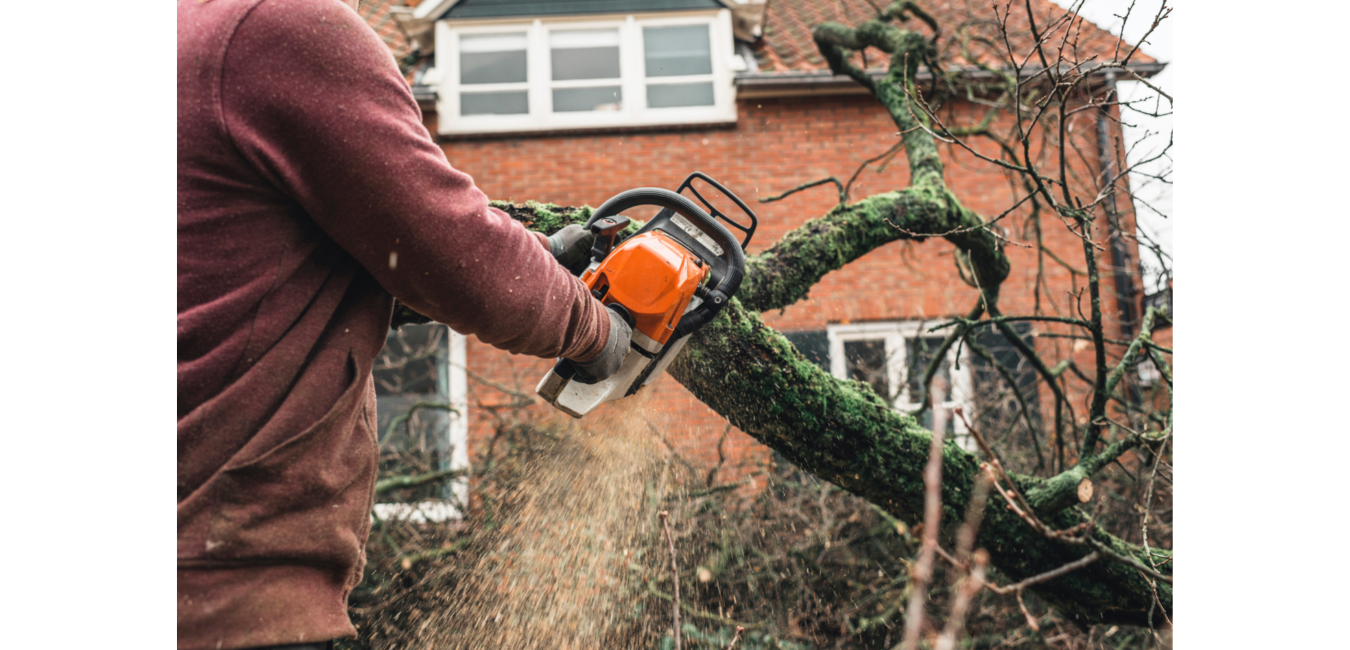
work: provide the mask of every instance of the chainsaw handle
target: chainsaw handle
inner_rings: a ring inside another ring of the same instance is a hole
[[[664,208],[707,227],[704,232],[716,240],[724,250],[720,260],[724,268],[714,287],[700,292],[699,297],[704,301],[694,311],[684,315],[672,335],[672,339],[687,335],[716,316],[736,292],[744,276],[745,258],[740,244],[727,228],[701,209],[686,196],[661,188],[637,188],[620,193],[608,200],[593,212],[586,225],[588,230],[602,219],[613,217],[624,211],[638,206],[651,205]],[[668,222],[659,214],[641,229],[639,233],[654,229]],[[669,234],[678,235],[675,231],[661,229]]]

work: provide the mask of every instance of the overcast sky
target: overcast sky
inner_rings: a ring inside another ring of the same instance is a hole
[[[1171,255],[1172,249],[1172,186],[1143,178],[1136,174],[1130,181],[1141,202],[1136,200],[1140,228],[1158,240]],[[1159,134],[1147,138],[1135,148],[1128,162],[1133,163],[1156,155],[1166,144],[1172,131],[1172,116],[1152,118],[1125,109],[1123,117],[1127,146],[1145,137],[1147,133]],[[1168,64],[1163,72],[1150,80],[1176,99],[1177,91],[1172,82],[1174,67],[1172,29],[1175,18],[1165,19],[1142,46],[1143,51],[1161,62]],[[1079,13],[1086,19],[1114,34],[1120,34],[1122,19],[1130,5],[1130,0],[1085,0]],[[1147,32],[1161,4],[1161,0],[1138,0],[1124,29],[1126,40],[1135,44]],[[1120,82],[1118,86],[1122,100],[1140,99],[1157,95],[1152,90],[1137,82]],[[1169,159],[1141,169],[1145,173],[1161,174],[1171,164]],[[1051,0],[1062,7],[1069,8],[1071,0]],[[1163,98],[1160,112],[1171,112],[1167,101]],[[1146,290],[1151,293],[1156,288],[1150,283]]]

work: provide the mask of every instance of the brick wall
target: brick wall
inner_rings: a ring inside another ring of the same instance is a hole
[[[597,205],[618,192],[640,186],[676,187],[690,171],[701,170],[722,182],[756,209],[762,223],[749,252],[754,255],[797,226],[828,211],[838,201],[833,185],[819,186],[775,203],[761,204],[755,200],[831,175],[847,180],[861,162],[884,152],[896,142],[896,128],[874,98],[863,95],[741,100],[736,127],[630,133],[479,138],[448,141],[442,145],[451,164],[468,173],[492,199],[547,201],[563,205]],[[803,302],[764,316],[768,324],[783,330],[821,330],[829,323],[942,318],[970,311],[978,294],[959,280],[952,259],[953,246],[941,239],[921,243],[893,241],[823,279]],[[723,457],[730,466],[768,459],[768,450],[734,428],[717,451],[727,423],[668,377],[652,387],[645,407],[676,449],[692,463],[711,468]],[[1013,182],[1003,171],[954,145],[941,145],[948,183],[965,204],[991,219],[1013,205]],[[530,394],[550,362],[508,355],[470,339],[467,363],[472,373]],[[1034,249],[1011,245],[1006,248],[1013,268],[999,300],[1005,314],[1031,313],[1038,263]],[[482,451],[493,426],[492,410],[514,398],[483,383],[470,381],[470,453],[475,459]],[[1077,149],[1070,184],[1085,185],[1098,167],[1094,111],[1083,111],[1069,127]],[[1085,283],[1048,257],[1042,260],[1047,313],[1067,313],[1071,292]],[[854,184],[852,199],[907,186],[909,173],[902,152],[880,173],[869,167]],[[1043,244],[1081,270],[1082,245],[1053,214],[1042,214]],[[1119,335],[1107,240],[1101,234],[1104,304],[1111,326],[1107,336]],[[1073,339],[1037,338],[1038,346],[1073,354],[1080,367],[1092,373],[1092,349]],[[1025,206],[1001,221],[1014,242],[1034,242],[1036,234],[1024,227],[1029,210]],[[978,108],[961,102],[946,109],[945,122],[955,125],[977,123],[982,115]],[[1079,417],[1087,411],[1085,385],[1070,383]],[[971,144],[987,156],[998,156],[994,144],[973,138]],[[1131,232],[1134,218],[1120,201],[1122,223]],[[1048,390],[1042,390],[1043,413],[1053,412]],[[1071,333],[1067,328],[1038,326],[1037,332]],[[535,415],[552,416],[551,408],[538,406]],[[435,115],[429,115],[428,128],[435,133]],[[1132,259],[1138,261],[1137,248],[1130,244]]]

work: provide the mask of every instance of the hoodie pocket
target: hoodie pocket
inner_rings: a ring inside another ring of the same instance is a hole
[[[324,416],[305,429],[248,458],[238,458],[212,480],[208,491],[213,507],[207,508],[203,549],[210,560],[284,561],[350,567],[358,562],[369,519],[371,492],[376,473],[377,457],[375,437],[369,425],[370,372],[344,351],[344,366],[349,374],[349,383]]]

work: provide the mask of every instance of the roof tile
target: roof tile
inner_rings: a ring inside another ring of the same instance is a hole
[[[877,8],[885,5],[885,0],[769,0],[764,18],[763,37],[753,45],[761,73],[814,71],[828,69],[828,65],[820,55],[812,36],[814,26],[823,22],[857,25],[877,14]],[[985,64],[996,63],[1001,57],[996,48],[1001,46],[993,6],[986,0],[937,0],[920,3],[920,7],[935,19],[941,30],[940,55],[945,65],[967,66],[974,60]],[[1118,43],[1117,37],[1085,20],[1079,18],[1070,32],[1070,42],[1076,39],[1078,58],[1084,59],[1094,55],[1101,61],[1112,59]],[[1031,52],[1032,40],[1024,3],[1011,9],[1009,39],[1021,57]],[[1065,11],[1048,0],[1030,0],[1036,15],[1036,26],[1041,30]],[[869,47],[865,54],[854,54],[854,64],[867,68],[885,68],[888,61],[885,54]],[[912,19],[903,26],[931,36],[932,30],[920,20]],[[1154,59],[1140,51],[1131,60],[1140,63],[1154,63]],[[1124,56],[1131,44],[1122,42],[1120,56]],[[1064,30],[1056,32],[1062,38]]]
[[[410,3],[406,0],[362,0],[359,5],[359,13],[381,38],[390,49],[396,59],[401,59],[411,51],[411,45],[391,14],[391,8],[416,4],[416,0]]]

